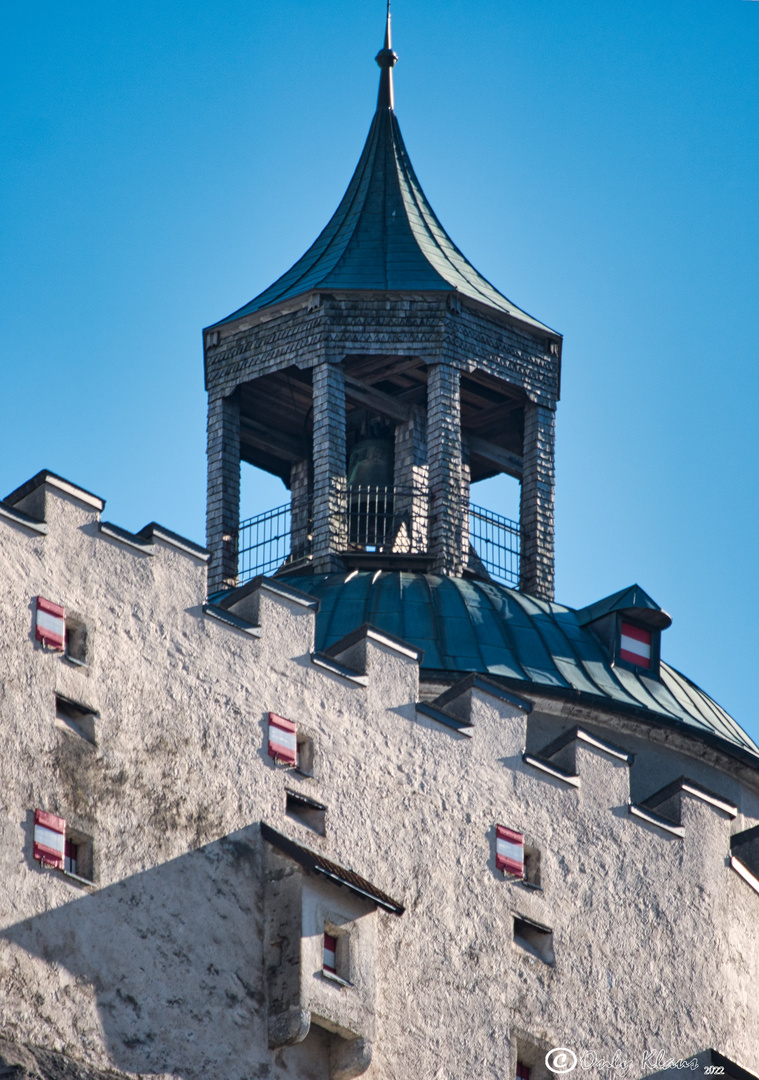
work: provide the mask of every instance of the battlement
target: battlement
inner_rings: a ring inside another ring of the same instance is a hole
[[[6,565],[0,631],[9,675],[4,690],[6,821],[0,871],[15,899],[2,923],[0,952],[17,973],[6,995],[6,1017],[24,1040],[52,1046],[83,1038],[90,1064],[189,1077],[219,1074],[233,1061],[271,1065],[277,1053],[297,1072],[300,1061],[324,1059],[325,1076],[348,1078],[369,1069],[411,1073],[443,1026],[472,1069],[478,1061],[525,1054],[576,1026],[608,1023],[584,990],[589,976],[580,959],[617,979],[631,939],[645,951],[651,912],[667,907],[656,970],[635,962],[637,992],[620,1020],[647,1051],[645,1011],[663,984],[674,997],[720,993],[726,1018],[759,960],[754,936],[745,934],[742,956],[694,955],[693,940],[727,940],[759,916],[754,832],[759,826],[759,795],[745,767],[684,731],[653,742],[647,726],[585,702],[581,723],[528,684],[518,692],[497,679],[470,674],[430,683],[420,648],[362,623],[324,652],[315,650],[316,600],[283,580],[260,578],[233,591],[207,597],[205,549],[153,523],[135,534],[101,520],[104,502],[47,472],[0,505],[0,537]],[[35,859],[35,810],[53,816],[75,840],[82,873],[51,869]],[[44,597],[78,633],[80,659],[36,636],[37,597]],[[715,1027],[713,1040],[755,1066],[753,1032],[759,1020],[751,1005],[737,1025]],[[436,985],[454,982],[466,996],[417,993],[414,1039],[407,1037],[405,986],[417,983],[420,971],[435,972]],[[674,1014],[664,1037],[685,1056],[701,1051]],[[206,1017],[194,1024],[198,1056],[175,1012]],[[337,959],[335,972],[321,968],[326,941]],[[282,839],[266,848],[265,831]]]

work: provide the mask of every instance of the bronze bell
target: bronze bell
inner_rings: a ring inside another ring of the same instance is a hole
[[[364,438],[355,444],[350,454],[348,473],[348,485],[366,487],[390,487],[393,483],[394,461],[394,441],[392,437]]]

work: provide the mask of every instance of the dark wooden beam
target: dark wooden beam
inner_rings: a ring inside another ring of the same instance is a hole
[[[521,480],[523,470],[523,460],[522,456],[507,450],[485,439],[469,434],[468,439],[470,453],[487,461],[491,464],[496,466],[502,471]]]
[[[308,448],[304,440],[273,429],[248,417],[242,416],[240,420],[241,442],[291,463],[302,460],[308,457]]]
[[[408,422],[412,416],[412,410],[390,395],[375,389],[368,384],[345,374],[344,378],[346,398],[398,423]]]

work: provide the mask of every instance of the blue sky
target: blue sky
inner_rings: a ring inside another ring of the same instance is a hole
[[[466,6],[441,0],[398,0],[393,6],[397,113],[418,177],[448,232],[478,269],[515,303],[565,334],[562,399],[557,418],[557,600],[580,607],[637,580],[674,618],[661,643],[664,657],[710,692],[759,741],[755,651],[759,355],[756,321],[759,286],[759,4],[750,0],[662,0],[613,4],[596,0],[475,0]],[[3,339],[0,496],[46,466],[107,498],[107,518],[133,530],[154,519],[198,541],[204,539],[205,429],[201,329],[245,303],[291,265],[317,235],[339,202],[361,151],[374,108],[383,17],[382,0],[181,3],[52,4],[6,6],[0,72],[3,88],[0,212]],[[246,472],[244,515],[286,501],[281,483]],[[507,514],[514,511],[513,484],[478,490],[476,500]]]

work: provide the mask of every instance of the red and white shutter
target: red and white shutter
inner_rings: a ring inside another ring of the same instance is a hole
[[[333,974],[336,974],[336,966],[337,938],[325,932],[324,934],[323,955],[323,969]]]
[[[65,644],[65,615],[64,608],[39,596],[36,599],[36,614],[35,619],[36,639],[44,644],[63,652]]]
[[[639,666],[650,668],[652,653],[652,632],[622,621],[621,626],[620,649],[619,655],[621,659]]]
[[[274,713],[269,713],[268,744],[268,753],[278,761],[295,767],[297,760],[296,724]]]
[[[520,878],[524,877],[524,835],[501,825],[496,825],[496,867],[513,876]]]
[[[64,869],[66,820],[36,808],[34,822],[34,840],[33,857],[44,865],[50,866],[57,869]]]

